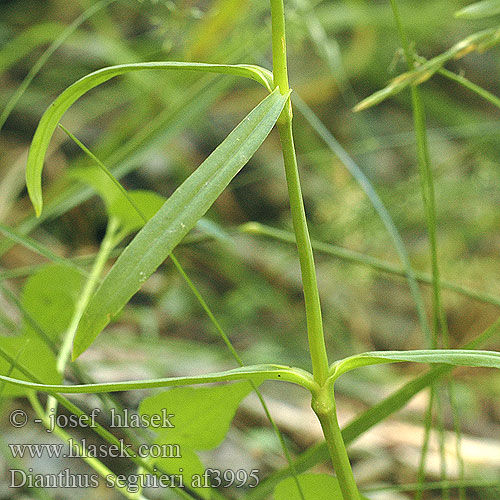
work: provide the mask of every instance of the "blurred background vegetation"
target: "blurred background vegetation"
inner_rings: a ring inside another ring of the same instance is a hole
[[[70,172],[91,163],[60,130],[54,136],[43,185],[48,204],[42,220],[35,220],[24,186],[24,168],[29,144],[42,113],[61,91],[84,74],[108,65],[140,61],[179,60],[260,64],[270,68],[270,14],[265,0],[140,1],[115,0],[81,23],[48,59],[15,106],[0,134],[0,221],[31,236],[66,258],[95,253],[105,230],[106,218],[103,202]],[[430,271],[429,250],[420,191],[409,92],[402,93],[363,113],[352,113],[352,107],[405,69],[388,0],[287,0],[290,78],[294,93],[308,105],[367,176],[396,224],[416,270]],[[273,133],[217,202],[195,232],[196,240],[179,248],[176,254],[208,301],[246,363],[274,362],[309,367],[299,269],[292,244],[240,231],[240,225],[252,221],[290,231],[291,225],[278,137]],[[79,100],[62,122],[122,177],[125,187],[151,189],[167,197],[265,94],[254,82],[186,73],[142,72],[117,78]],[[500,130],[497,109],[449,80],[436,76],[421,87],[427,115],[432,165],[435,174],[440,265],[444,279],[499,297],[500,203]],[[114,380],[202,372],[234,366],[231,357],[175,268],[167,261],[81,360],[97,380]],[[422,348],[424,343],[414,303],[405,280],[317,252],[317,261],[330,360],[364,350]],[[304,105],[296,108],[294,124],[306,206],[313,238],[401,265],[392,240],[364,191],[300,112]],[[98,3],[93,0],[5,0],[0,3],[0,111],[6,105],[47,48],[88,8]],[[500,475],[500,377],[490,371],[456,369],[458,404],[462,420],[467,477],[493,479]],[[352,448],[355,471],[363,487],[380,483],[399,484],[415,481],[426,396],[421,395],[399,414]],[[475,31],[494,25],[497,19],[470,21],[455,19],[453,13],[468,3],[462,0],[400,0],[401,11],[416,51],[431,58]],[[251,401],[238,413],[237,426],[214,461],[258,465],[264,474],[284,464],[278,444]],[[362,370],[339,381],[341,420],[346,421],[422,370],[405,365]],[[317,427],[309,413],[307,395],[270,386],[264,389],[294,454],[320,439]],[[446,290],[444,297],[453,346],[458,347],[497,319],[499,308]],[[3,239],[0,276],[5,286],[19,296],[25,277],[46,260],[19,245],[10,248]],[[472,54],[446,66],[494,93],[499,91],[499,50],[493,49],[484,54]],[[0,294],[2,330],[14,332],[21,319],[14,303]],[[429,461],[428,480],[439,479],[439,456],[434,443]],[[471,489],[468,498],[497,499],[499,490]],[[458,477],[450,431],[448,478]],[[408,498],[404,492],[378,492],[372,498]],[[443,409],[445,428],[453,430],[451,410],[446,402]],[[0,498],[26,498],[14,495],[0,483]],[[430,310],[430,287],[422,285],[422,293]],[[122,396],[134,406],[137,394]]]

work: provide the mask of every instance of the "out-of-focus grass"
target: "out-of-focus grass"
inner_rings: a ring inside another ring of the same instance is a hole
[[[49,59],[14,109],[0,135],[0,216],[3,223],[19,227],[61,255],[73,256],[94,250],[104,228],[103,207],[93,194],[67,177],[69,169],[89,164],[87,159],[60,132],[54,139],[45,181],[50,216],[41,222],[34,219],[21,182],[26,151],[40,115],[58,93],[85,73],[106,65],[146,60],[183,60],[262,63],[270,60],[269,14],[265,0],[223,0],[190,3],[119,0],[83,24]],[[424,212],[420,198],[408,95],[403,92],[362,116],[351,113],[352,102],[372,94],[404,68],[389,2],[361,0],[301,3],[288,2],[291,84],[367,174],[397,225],[415,269],[429,271]],[[235,88],[233,79],[157,73],[126,76],[104,86],[74,106],[63,120],[108,166],[116,168],[128,188],[146,187],[167,195],[193,170],[250,108],[249,96],[259,99],[263,92],[251,83],[244,83],[247,93]],[[444,279],[498,295],[500,234],[499,110],[438,75],[421,88],[428,117],[431,157],[435,174],[440,264]],[[180,249],[178,254],[247,362],[269,361],[269,353],[284,363],[308,364],[300,280],[294,249],[288,245],[236,233],[221,237]],[[318,271],[331,356],[335,358],[363,348],[402,349],[422,346],[422,334],[407,283],[318,253]],[[399,263],[386,230],[360,187],[297,112],[295,128],[307,210],[314,238]],[[1,109],[51,41],[93,2],[11,0],[0,7],[0,105]],[[195,341],[219,349],[212,327],[171,265],[167,263],[136,298],[113,329],[135,332],[142,343],[152,336],[186,343],[189,354]],[[235,226],[251,220],[290,229],[290,220],[277,136],[272,136],[208,214],[216,226]],[[475,22],[453,19],[453,13],[468,2],[447,0],[400,1],[414,46],[425,58],[435,56],[473,31],[494,25],[495,19]],[[497,309],[446,291],[443,299],[448,314],[452,345],[458,345],[496,319]],[[498,48],[483,55],[471,55],[448,66],[495,93],[498,88]],[[310,8],[341,56],[334,67],[311,37],[304,13]],[[2,268],[8,269],[41,262],[29,252],[2,239]],[[465,378],[462,391],[478,406],[489,405],[498,383],[487,384],[477,393]],[[499,412],[477,418],[491,429],[499,429]],[[381,383],[394,381],[392,369],[380,370]],[[14,289],[23,283],[20,278],[11,282]],[[421,288],[429,303],[428,289]]]

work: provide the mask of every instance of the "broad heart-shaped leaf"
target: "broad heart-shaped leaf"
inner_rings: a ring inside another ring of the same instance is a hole
[[[197,388],[187,387],[172,389],[145,399],[141,402],[139,410],[140,414],[150,416],[168,414],[174,415],[169,422],[174,426],[154,429],[158,436],[157,442],[175,443],[194,450],[207,450],[217,447],[223,440],[228,431],[237,409],[241,402],[252,390],[251,384],[244,382]]]
[[[297,476],[305,500],[345,500],[342,494],[337,478],[333,476],[325,474],[315,474],[301,474]],[[274,500],[303,500],[299,492],[295,478],[289,477],[277,484],[274,493]],[[361,495],[361,500],[368,500],[365,496]]]
[[[182,474],[185,486],[194,490],[203,498],[210,498],[211,491],[203,477],[205,469],[195,451],[215,448],[222,442],[228,431],[237,409],[243,399],[252,391],[252,387],[249,383],[243,382],[216,386],[196,388],[188,387],[173,389],[145,399],[140,404],[139,411],[141,415],[150,418],[155,415],[171,417],[163,428],[152,428],[158,434],[154,442],[173,456],[172,450],[177,451],[180,457],[163,458],[155,463],[170,474]],[[171,447],[178,446],[178,451]]]
[[[0,336],[0,349],[6,353],[17,362],[36,376],[41,382],[49,384],[57,384],[61,383],[62,379],[56,368],[56,360],[55,356],[45,342],[39,338],[29,334],[23,334],[25,335],[8,337]],[[0,374],[9,376],[23,380],[28,380],[24,374],[15,368],[2,356],[0,356]],[[0,393],[2,396],[15,397],[24,395],[31,390],[29,389],[0,382]]]
[[[25,311],[47,335],[51,340],[57,340],[69,325],[83,284],[84,278],[78,270],[64,265],[56,264],[45,266],[30,277],[23,287],[21,303]],[[23,331],[31,336],[39,336],[33,324],[25,319]]]
[[[179,446],[180,454],[179,458],[172,456],[158,459],[154,463],[160,469],[162,473],[166,473],[170,476],[174,474],[181,477],[184,486],[196,492],[201,498],[208,499],[212,497],[211,492],[211,488],[204,478],[205,467],[198,456],[195,451],[185,446]],[[169,445],[173,443],[166,443],[166,448],[162,447],[165,451],[167,455],[171,454]]]
[[[116,218],[120,221],[120,228],[123,235],[127,235],[143,227],[145,223],[142,217],[137,212],[126,197],[122,194],[113,201],[109,207],[109,215]],[[150,220],[156,214],[166,201],[164,197],[154,192],[145,190],[132,190],[127,192],[134,205],[140,212],[146,220]]]
[[[68,175],[92,186],[105,202],[108,217],[117,218],[120,224],[120,229],[123,237],[141,228],[144,224],[144,219],[138,214],[136,207],[147,220],[153,217],[165,202],[166,198],[152,191],[144,190],[129,190],[126,196],[102,169],[96,166],[71,169]],[[133,204],[128,200],[131,199]]]
[[[440,364],[447,364],[457,366],[500,368],[500,353],[493,351],[469,350],[458,349],[446,350],[435,349],[437,350],[390,351],[377,351],[364,353],[340,360],[333,364],[331,368],[331,373],[334,380],[348,371],[365,366],[388,363],[399,362],[410,362]]]
[[[61,118],[73,103],[90,90],[115,77],[129,72],[145,70],[184,70],[236,75],[252,79],[262,84],[270,91],[272,79],[268,70],[255,65],[232,65],[179,62],[148,62],[146,63],[124,64],[101,69],[85,76],[70,86],[51,104],[42,117],[33,138],[28,157],[26,171],[26,181],[28,192],[34,206],[37,216],[41,214],[43,203],[41,183],[41,179],[44,161],[49,143],[56,128]]]
[[[344,500],[340,488],[338,481],[334,476],[323,474],[302,474],[297,476],[305,500],[324,500],[328,497],[328,500]],[[302,500],[302,499],[295,480],[293,477],[289,477],[278,484],[275,489],[274,494],[274,500]]]
[[[123,195],[115,184],[105,172],[97,166],[93,165],[89,166],[72,168],[67,172],[67,176],[89,185],[96,191],[103,200],[107,208],[119,196],[123,196]]]
[[[168,256],[177,245],[207,211],[233,178],[255,153],[269,133],[280,115],[288,96],[283,96],[276,90],[255,107],[203,163],[177,189],[157,213],[141,230],[123,252],[92,298],[80,322],[73,346],[73,359],[75,359],[89,347],[107,324],[125,305],[147,279]]]
[[[500,0],[484,0],[470,5],[462,9],[455,13],[455,16],[459,18],[472,19],[477,19],[489,17],[500,14]]]

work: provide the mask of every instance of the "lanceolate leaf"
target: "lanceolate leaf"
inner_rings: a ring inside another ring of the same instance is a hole
[[[500,0],[484,0],[470,5],[456,12],[455,16],[459,18],[472,19],[477,19],[482,18],[489,17],[500,14]]]
[[[458,366],[500,368],[500,353],[493,351],[467,350],[458,349],[452,350],[441,350],[436,350],[391,351],[381,351],[369,352],[350,357],[333,364],[331,371],[333,380],[337,378],[348,371],[365,366],[388,363],[399,362],[415,362],[420,363],[443,364]]]
[[[74,394],[92,394],[123,391],[205,384],[219,382],[250,380],[257,384],[267,380],[277,380],[295,383],[311,391],[317,387],[311,374],[303,370],[280,365],[264,364],[266,365],[251,365],[222,372],[184,377],[175,377],[137,381],[127,381],[95,384],[73,385],[47,385],[38,382],[34,383],[0,374],[0,380],[19,387],[33,389],[40,392]]]
[[[110,321],[124,306],[148,278],[168,256],[176,246],[206,212],[233,178],[252,156],[270,132],[281,112],[287,98],[274,91],[255,108],[247,116],[200,166],[173,194],[156,214],[142,229],[124,251],[104,280],[89,304],[81,320],[74,342],[73,354],[74,360],[87,349]]]
[[[236,75],[252,79],[260,83],[271,91],[271,79],[269,71],[258,66],[248,65],[229,65],[179,62],[150,62],[146,63],[127,64],[108,67],[89,74],[79,80],[66,89],[48,108],[41,119],[34,136],[29,153],[26,171],[26,180],[28,191],[38,217],[41,213],[43,204],[41,184],[41,178],[44,161],[48,146],[54,132],[61,118],[71,105],[88,91],[117,76],[130,72],[150,69],[177,70],[184,70]]]

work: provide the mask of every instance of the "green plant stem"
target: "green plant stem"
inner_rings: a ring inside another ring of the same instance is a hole
[[[291,117],[286,122],[278,125],[282,148],[288,188],[291,211],[302,276],[306,313],[308,337],[314,377],[319,386],[324,383],[328,375],[328,361],[324,337],[321,308],[312,248],[307,225],[294,146]]]
[[[288,190],[291,211],[301,270],[304,292],[308,335],[314,376],[317,383],[321,385],[325,382],[328,376],[328,362],[324,337],[321,308],[312,248],[307,223],[301,189],[293,137],[291,100],[289,99],[277,124],[282,147]],[[273,59],[273,71],[274,85],[278,87],[282,95],[289,93],[286,54],[285,24],[283,0],[271,0]]]
[[[342,493],[344,500],[361,500],[360,494],[355,481],[347,452],[338,421],[336,411],[335,399],[333,393],[333,386],[326,384],[313,398],[313,408],[320,422],[329,452]]]
[[[240,367],[244,367],[244,363],[207,303],[174,254],[170,253],[170,258],[176,268],[196,298],[217,331],[233,357]],[[60,128],[98,165],[111,180],[136,212],[142,219],[145,225],[148,222],[147,218],[140,208],[134,201],[127,191],[100,159],[95,156],[91,151],[68,130],[59,123]],[[295,479],[301,500],[305,500],[297,475],[294,471],[294,465],[289,451],[283,436],[272,416],[261,392],[256,384],[250,380],[249,382],[257,396],[270,423],[279,441],[287,461]]]
[[[427,137],[425,112],[419,88],[411,85],[411,98],[414,123],[417,145],[418,162],[422,195],[426,217],[428,235],[430,244],[433,294],[432,299],[433,304],[432,313],[433,323],[432,348],[438,347],[439,340],[442,347],[448,348],[450,344],[448,326],[445,312],[442,302],[440,281],[440,273],[438,259],[435,198],[434,181],[430,161]],[[407,65],[409,71],[415,70],[416,65],[415,57],[412,53],[406,31],[404,27],[396,0],[390,0],[394,16]],[[427,426],[431,427],[432,423],[429,419],[426,423],[426,433],[421,458],[419,473],[423,473],[425,469],[426,451],[428,447],[427,441],[430,435],[430,430]],[[431,388],[430,409],[432,408],[432,400],[435,399],[438,406],[438,418],[440,418],[440,405],[439,392],[433,397],[436,387],[434,384]],[[450,400],[456,420],[458,418],[458,410],[454,395],[454,391],[449,388]],[[441,447],[441,457],[442,473],[446,470],[444,449]],[[442,491],[444,500],[449,499],[449,493],[446,489]],[[453,380],[448,380],[448,387],[453,386]],[[455,423],[455,430],[459,432],[460,426]],[[441,439],[443,439],[444,429],[440,429]],[[463,496],[462,489],[459,496]],[[459,461],[463,460],[459,456]]]
[[[333,388],[326,384],[329,368],[324,335],[320,300],[313,253],[306,217],[294,144],[292,122],[293,115],[290,97],[277,123],[283,154],[290,206],[301,271],[305,303],[308,340],[314,379],[320,388],[313,392],[312,406],[320,421],[340,487],[345,500],[358,500],[360,497],[338,423],[337,419]],[[286,54],[285,22],[283,0],[271,0],[273,55],[273,73],[274,85],[279,88],[282,95],[289,93]]]
[[[115,237],[118,229],[118,221],[112,217],[109,222],[106,232],[93,266],[89,277],[85,284],[76,307],[74,314],[69,327],[65,335],[62,347],[57,358],[57,368],[60,373],[63,373],[70,358],[73,340],[81,317],[99,281],[104,268],[109,257],[117,242]]]
[[[111,252],[117,243],[115,236],[118,229],[118,221],[115,219],[110,219],[105,236],[101,244],[100,248],[89,276],[85,284],[76,306],[69,326],[64,335],[62,346],[58,354],[56,367],[59,373],[63,375],[71,355],[72,343],[77,330],[80,319],[100,279],[102,272]],[[57,402],[53,397],[49,397],[47,403],[47,415],[52,411],[57,410]]]

